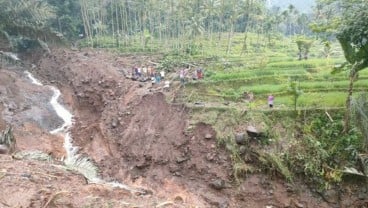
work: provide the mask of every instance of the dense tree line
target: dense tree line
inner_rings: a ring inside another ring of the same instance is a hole
[[[278,34],[289,35],[311,35],[309,27],[313,15],[299,12],[292,4],[285,10],[276,7],[266,8],[266,0],[146,0],[15,0],[11,1],[5,0],[0,0],[0,32],[3,40],[12,37],[26,37],[48,41],[56,36],[71,40],[75,40],[83,36],[91,46],[98,46],[98,37],[106,37],[115,41],[108,47],[115,47],[126,46],[133,43],[138,44],[144,49],[153,39],[157,41],[163,46],[174,48],[179,48],[186,44],[190,45],[197,39],[204,38],[216,42],[220,39],[226,39],[228,44],[227,51],[231,50],[233,33],[244,33],[243,49],[247,50],[247,33],[251,32],[263,35],[269,39]],[[351,0],[347,1],[335,0],[318,0],[315,9],[315,23],[313,27],[315,31],[328,33],[336,38],[337,32],[330,32],[339,25],[349,25],[347,20],[360,18],[353,13],[359,13],[358,8],[365,8],[365,0]],[[344,33],[340,31],[338,38],[341,43],[342,37],[347,37],[354,31],[360,36],[365,31],[359,32],[351,29]],[[364,24],[363,17],[359,24]],[[344,19],[340,17],[349,17]]]
[[[116,41],[116,46],[129,44],[132,38],[139,38],[143,48],[153,37],[163,42],[168,39],[177,39],[176,45],[191,40],[197,37],[206,38],[212,40],[217,40],[222,38],[226,38],[228,42],[228,50],[230,50],[232,33],[245,33],[244,44],[246,44],[247,32],[253,32],[270,35],[277,33],[282,33],[287,35],[308,34],[308,23],[311,18],[308,15],[298,12],[292,4],[288,9],[283,11],[279,8],[273,8],[270,12],[266,7],[266,1],[262,0],[167,0],[160,1],[154,0],[140,0],[136,1],[126,0],[112,0],[108,1],[92,0],[93,1],[80,0],[81,10],[85,34],[91,41],[95,35],[112,35]]]
[[[0,30],[11,35],[23,34],[28,37],[31,32],[35,33],[31,37],[38,36],[35,31],[53,30],[63,35],[67,40],[75,40],[82,35],[89,40],[90,45],[96,44],[95,38],[108,36],[114,40],[114,47],[131,44],[135,39],[144,49],[153,38],[166,45],[168,40],[178,40],[170,47],[181,47],[183,43],[189,43],[196,38],[206,38],[214,41],[219,39],[226,38],[228,42],[228,50],[230,50],[233,33],[245,33],[244,40],[244,48],[246,48],[247,32],[254,32],[270,36],[280,33],[288,35],[303,34],[308,34],[308,23],[311,18],[307,15],[299,12],[291,5],[288,9],[283,11],[279,8],[266,9],[266,0],[145,0],[23,0],[16,0],[12,1],[0,0],[1,11],[0,16],[2,20],[0,24]]]

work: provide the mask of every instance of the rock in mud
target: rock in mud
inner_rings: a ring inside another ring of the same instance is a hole
[[[361,192],[358,194],[358,198],[361,200],[363,200],[368,199],[368,193],[365,193]]]
[[[296,200],[294,200],[293,203],[294,207],[299,208],[304,208],[304,205],[300,202]]]
[[[173,173],[173,176],[182,177],[182,175],[180,171],[176,171],[178,172]]]
[[[221,179],[216,179],[214,180],[209,183],[210,187],[212,187],[212,188],[217,190],[221,190],[225,188],[225,181]]]
[[[204,138],[208,140],[213,138],[213,135],[209,133],[206,133]]]
[[[190,159],[189,157],[177,157],[176,160],[177,163],[182,163]]]
[[[0,144],[0,154],[8,154],[9,150],[9,148],[5,145]]]
[[[221,208],[226,208],[230,207],[228,202],[224,200],[225,201],[220,202],[220,203],[218,207]]]
[[[243,155],[247,152],[247,147],[245,145],[241,145],[239,148],[239,152],[242,156]]]
[[[247,135],[244,133],[236,133],[235,136],[235,140],[238,145],[245,145],[247,143],[248,139]]]
[[[344,199],[341,203],[341,207],[353,207],[354,202],[350,199]]]
[[[85,94],[81,92],[79,93],[77,93],[77,97],[83,98],[84,96],[85,98]]]
[[[14,111],[18,108],[17,105],[13,102],[11,102],[8,104],[3,105],[7,108],[8,108],[9,111]]]
[[[138,189],[137,191],[136,189],[135,195],[139,196],[148,195],[153,195],[153,191],[152,190],[144,189]]]
[[[262,136],[262,132],[255,127],[253,126],[248,126],[246,131],[249,137],[254,138],[258,138]]]
[[[214,161],[216,156],[216,154],[214,153],[207,153],[206,156],[206,160],[210,162]]]
[[[118,126],[118,122],[120,122],[116,119],[113,119],[111,123],[112,128],[116,128]]]
[[[91,82],[88,80],[81,80],[82,84],[89,84]]]
[[[212,206],[209,207],[223,208],[227,208],[230,207],[228,201],[225,199],[217,196],[210,193],[206,193],[202,194],[202,196],[206,201],[208,203]]]
[[[174,199],[175,203],[183,203],[184,201],[183,197],[178,195],[178,197],[177,195]]]
[[[329,203],[338,203],[339,199],[337,191],[333,189],[329,189],[322,193],[323,199]]]
[[[181,167],[177,165],[172,164],[170,165],[169,166],[169,170],[172,174],[173,173],[177,172],[181,170]]]

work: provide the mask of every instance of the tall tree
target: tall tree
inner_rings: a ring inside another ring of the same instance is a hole
[[[204,2],[203,9],[203,10],[205,14],[205,24],[207,27],[208,35],[210,40],[212,40],[213,36],[213,33],[215,29],[215,25],[217,25],[218,28],[218,19],[219,13],[220,1],[218,0],[207,0]]]
[[[53,28],[62,34],[69,39],[74,39],[78,38],[79,34],[83,32],[82,27],[83,23],[82,25],[80,10],[80,6],[79,1],[73,0],[62,0],[64,1],[56,0],[47,0],[47,3],[54,8],[55,12],[55,18],[51,19],[50,23]]]
[[[33,0],[25,1],[27,0],[13,0],[15,1],[0,0],[0,6],[1,10],[0,15],[1,22],[0,23],[0,27],[1,29],[13,34],[25,34],[32,35],[37,33],[38,31],[46,29],[49,24],[49,19],[54,16],[54,11],[46,2]]]
[[[9,42],[15,39],[11,37],[21,37],[30,40],[29,42],[52,41],[60,41],[60,36],[56,33],[50,28],[50,20],[55,16],[53,8],[48,4],[44,1],[30,0],[16,0],[12,1],[4,0],[0,0],[0,33],[3,33],[1,42]],[[26,49],[24,47],[30,47],[31,45],[18,44],[23,47],[18,48],[20,50]],[[12,46],[17,45],[9,43]]]
[[[317,14],[319,17],[323,16],[329,16],[330,20],[327,22],[321,22],[320,17],[313,26],[316,31],[321,32],[327,35],[331,34],[336,36],[342,47],[347,62],[333,72],[338,72],[344,69],[349,69],[349,82],[348,93],[346,101],[346,110],[344,122],[344,132],[348,133],[350,125],[350,118],[351,98],[352,100],[354,82],[357,78],[360,71],[368,67],[368,39],[367,35],[368,27],[368,5],[365,0],[319,0],[318,5],[319,10]]]

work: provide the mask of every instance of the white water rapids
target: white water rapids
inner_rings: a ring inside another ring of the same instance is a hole
[[[58,102],[61,92],[55,87],[49,86],[53,92],[53,95],[50,101],[50,103],[57,114],[64,122],[62,126],[50,131],[51,134],[62,134],[64,138],[64,147],[66,151],[66,157],[64,161],[65,166],[70,169],[80,173],[85,177],[92,183],[102,184],[110,186],[124,189],[132,192],[136,192],[144,194],[146,192],[131,188],[126,185],[116,182],[107,182],[102,179],[98,177],[98,168],[91,162],[89,158],[83,157],[77,154],[78,148],[72,145],[73,140],[70,133],[70,129],[74,123],[73,116],[69,111]],[[30,72],[26,71],[24,72],[35,85],[43,86],[43,84],[35,78],[33,76]]]

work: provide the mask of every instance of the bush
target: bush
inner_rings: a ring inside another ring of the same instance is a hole
[[[173,68],[182,67],[186,67],[187,63],[190,62],[190,57],[183,56],[179,55],[171,54],[167,54],[160,62],[158,69],[161,69],[169,72],[173,70]]]
[[[284,158],[290,168],[292,168],[295,173],[306,177],[308,181],[307,182],[318,185],[319,189],[322,190],[327,189],[329,185],[341,182],[342,178],[342,171],[346,166],[355,167],[358,163],[358,152],[361,151],[362,142],[359,133],[354,130],[345,135],[341,134],[343,129],[343,125],[340,121],[341,118],[336,121],[331,121],[326,117],[315,117],[314,119],[301,130],[301,137],[296,141],[291,144],[289,150],[284,154]]]

